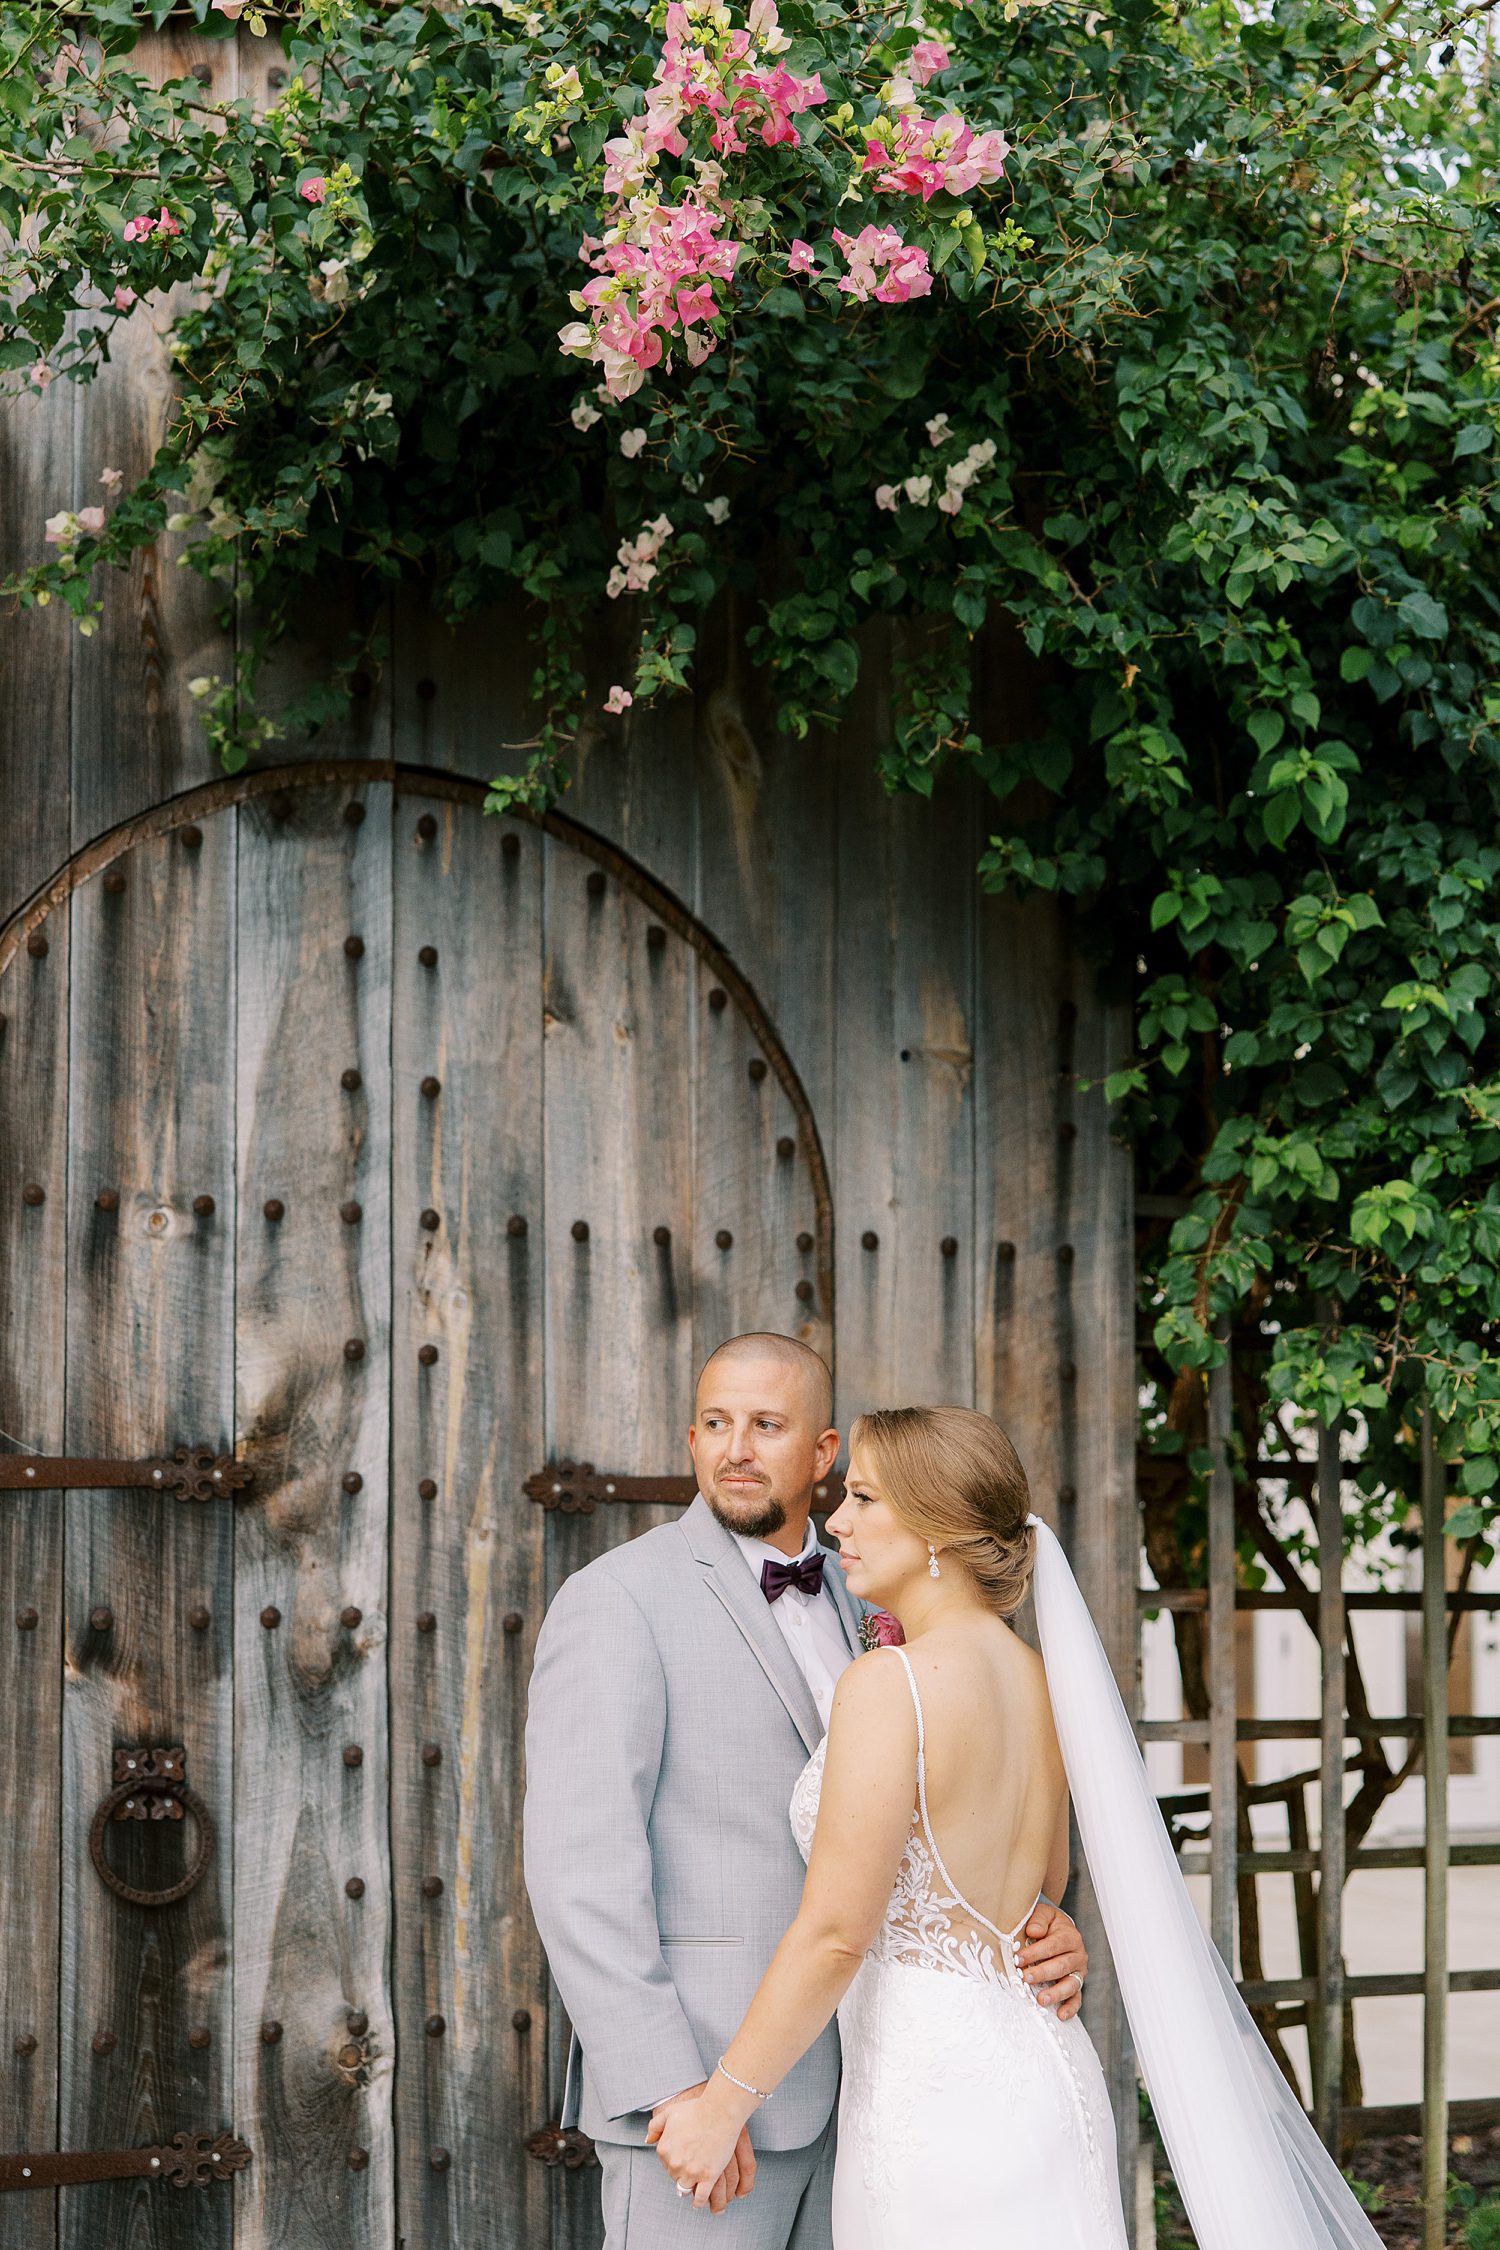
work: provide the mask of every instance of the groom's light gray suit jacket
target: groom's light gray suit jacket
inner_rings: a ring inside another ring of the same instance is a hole
[[[681,1519],[614,1549],[564,1581],[539,1633],[526,1728],[525,1877],[535,1919],[582,2056],[580,2124],[596,2140],[642,2144],[653,2103],[707,2077],[724,2051],[800,1901],[805,1870],[787,1821],[792,1785],[823,1732],[812,1694],[742,1553],[699,1494]],[[765,2150],[803,2147],[819,2135],[834,2103],[840,2066],[836,2024],[831,2023],[756,2116],[752,2138]],[[832,1556],[824,1570],[854,1655],[861,1612]]]

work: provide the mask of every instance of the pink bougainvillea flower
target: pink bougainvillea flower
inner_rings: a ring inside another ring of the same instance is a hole
[[[104,529],[105,513],[102,507],[92,506],[76,512],[63,510],[46,519],[44,530],[45,542],[69,550],[81,535],[95,536]]]
[[[326,193],[326,180],[322,175],[309,177],[300,184],[298,192],[303,199],[311,205],[320,205],[324,202]]]
[[[905,245],[892,261],[875,291],[877,301],[890,304],[899,303],[929,294],[933,286],[926,250],[918,246]]]
[[[712,283],[706,280],[693,285],[680,287],[676,294],[676,310],[684,330],[696,322],[711,320],[715,315],[716,309]]]
[[[874,498],[877,509],[889,512],[897,512],[899,508],[899,497],[894,485],[887,483],[876,487]]]
[[[830,100],[819,73],[799,75],[785,66],[792,42],[780,26],[776,0],[749,0],[742,28],[726,0],[667,0],[662,48],[641,108],[604,147],[602,224],[598,236],[584,235],[578,253],[590,276],[570,297],[576,318],[557,331],[560,349],[598,369],[601,395],[616,402],[631,398],[658,367],[669,373],[675,357],[697,368],[718,348],[744,243],[732,234],[749,188],[734,170],[756,139],[768,150],[801,145],[800,118]],[[870,142],[865,169],[879,174],[878,185],[928,197],[946,184],[955,164],[983,162],[967,153],[974,137],[961,119],[922,120],[910,78],[897,77],[886,94],[894,113]],[[857,299],[896,303],[930,292],[933,282],[926,253],[891,230],[865,228],[840,288]],[[929,75],[949,62],[947,46],[929,36],[920,42],[916,75]],[[797,238],[787,253],[787,274],[819,275],[813,245]],[[611,578],[611,594],[645,583],[624,553]],[[662,177],[662,158],[686,159],[668,187]],[[748,210],[764,211],[764,198],[751,198]]]
[[[633,694],[618,684],[611,687],[604,703],[605,711],[614,714],[621,714],[632,705],[634,700]]]
[[[907,116],[898,119],[894,133],[868,139],[863,170],[877,172],[876,187],[886,192],[920,194],[925,203],[940,189],[959,195],[1000,178],[1010,146],[1001,132],[995,130],[977,136],[958,112],[951,112],[936,120]]]
[[[895,230],[866,225],[855,239],[835,229],[833,239],[849,266],[849,273],[838,281],[838,289],[863,303],[873,297],[883,303],[898,303],[930,293],[932,278],[925,249],[905,242]]]
[[[109,491],[113,491],[123,482],[123,471],[116,467],[107,466],[101,471],[98,481]]]
[[[128,311],[137,300],[137,293],[131,288],[123,284],[117,284],[113,292],[113,302],[119,311]]]
[[[949,49],[940,41],[933,39],[917,41],[908,58],[908,67],[913,78],[920,84],[926,84],[934,75],[949,68],[951,60]]]
[[[827,101],[819,73],[802,80],[778,66],[770,72],[745,71],[736,75],[732,82],[737,92],[732,111],[759,117],[761,139],[765,145],[800,145],[801,136],[792,122],[792,117]]]
[[[675,528],[664,514],[646,523],[633,540],[621,541],[617,551],[617,560],[606,583],[606,593],[611,600],[628,591],[643,591],[657,574],[656,556]]]
[[[952,515],[960,513],[969,486],[995,459],[997,449],[994,441],[986,439],[971,445],[962,459],[949,465],[945,472],[945,490],[936,503],[940,511]]]
[[[714,283],[731,280],[742,245],[722,238],[727,213],[689,192],[674,206],[640,197],[628,205],[620,222],[601,238],[584,237],[581,254],[595,276],[572,297],[575,309],[591,317],[558,331],[563,351],[598,363],[611,397],[627,398],[679,340],[695,365],[715,349],[715,337],[701,335],[699,324],[712,320],[719,309]]]
[[[963,196],[976,186],[990,184],[1002,176],[1010,145],[1003,133],[993,130],[975,137],[965,125],[963,147],[957,147],[944,168],[944,186],[952,193]]]
[[[128,220],[125,225],[123,231],[125,241],[132,243],[147,238],[153,230],[156,221],[148,214],[143,214]]]
[[[169,212],[164,204],[155,223],[157,234],[168,236],[179,236],[182,231],[181,225]]]
[[[54,372],[47,364],[45,359],[40,358],[28,369],[28,379],[44,390],[54,379]]]
[[[791,45],[788,36],[780,30],[778,12],[773,0],[752,0],[746,21],[750,40],[763,54],[776,54],[784,51]]]

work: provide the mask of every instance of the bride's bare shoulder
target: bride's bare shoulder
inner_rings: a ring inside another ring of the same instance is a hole
[[[867,1706],[903,1698],[909,1703],[911,1699],[904,1666],[894,1646],[883,1646],[862,1653],[847,1665],[839,1677],[835,1690],[833,1707]]]

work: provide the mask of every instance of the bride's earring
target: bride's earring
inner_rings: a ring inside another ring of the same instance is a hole
[[[929,1542],[929,1575],[935,1579],[941,1575],[934,1543]]]

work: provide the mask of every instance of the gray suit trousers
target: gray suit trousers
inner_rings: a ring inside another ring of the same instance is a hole
[[[655,2151],[603,2140],[596,2145],[603,2175],[602,2198],[606,2231],[605,2250],[832,2250],[831,2195],[836,2139],[836,2116],[831,2117],[818,2139],[802,2149],[757,2152],[757,2176],[751,2195],[732,2203],[717,2217],[680,2197]]]

